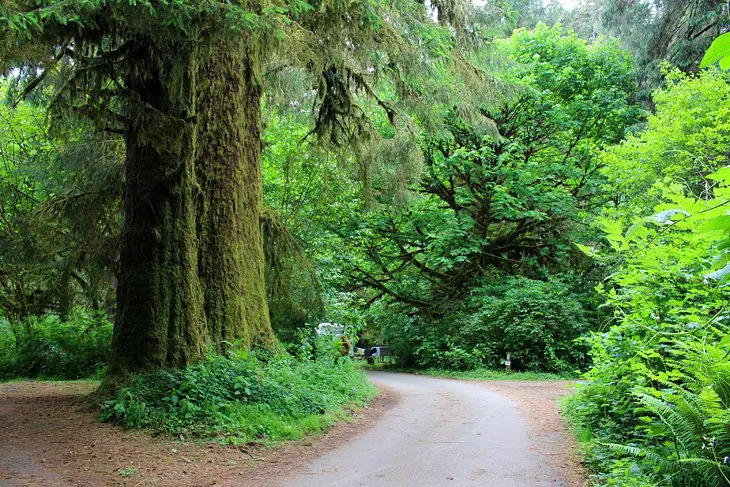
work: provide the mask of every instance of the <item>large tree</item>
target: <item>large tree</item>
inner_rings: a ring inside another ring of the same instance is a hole
[[[307,71],[303,92],[311,95],[316,131],[337,143],[367,136],[368,118],[360,105],[363,97],[370,97],[395,126],[403,112],[394,100],[423,96],[428,89],[412,84],[414,79],[427,79],[443,69],[461,69],[467,82],[480,76],[459,54],[451,28],[463,17],[465,4],[457,0],[434,3],[433,8],[411,0],[391,2],[301,1],[79,0],[75,2],[15,0],[0,7],[0,54],[4,66],[24,78],[27,93],[50,75],[61,82],[53,107],[57,114],[80,114],[93,120],[101,130],[122,134],[126,146],[124,210],[112,375],[165,366],[182,366],[201,357],[210,346],[220,350],[237,339],[245,346],[272,344],[263,275],[264,260],[260,224],[262,206],[260,152],[262,81],[264,60],[279,60],[278,72]],[[377,83],[388,78],[388,97],[378,95]]]
[[[355,284],[369,286],[379,296],[418,309],[427,314],[441,315],[447,303],[464,299],[474,287],[496,275],[519,275],[539,279],[576,267],[576,250],[571,242],[586,229],[580,222],[595,215],[597,209],[612,196],[602,188],[604,180],[599,149],[622,140],[626,127],[638,120],[640,111],[631,101],[634,90],[634,70],[628,54],[618,48],[615,42],[602,40],[589,44],[558,26],[550,28],[542,25],[532,31],[519,30],[499,48],[516,62],[513,75],[525,89],[490,115],[499,130],[499,136],[484,137],[457,116],[446,118],[452,127],[447,137],[429,137],[424,140],[424,172],[412,201],[400,210],[388,206],[353,225],[352,234],[342,236],[353,243],[362,253],[350,263]]]

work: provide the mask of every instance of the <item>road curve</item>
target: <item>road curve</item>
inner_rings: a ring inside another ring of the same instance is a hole
[[[545,456],[532,446],[525,421],[517,414],[515,403],[478,385],[460,381],[386,372],[370,372],[369,376],[377,385],[393,392],[398,398],[397,404],[387,411],[375,426],[340,447],[311,462],[305,470],[294,473],[280,485],[284,487],[372,486],[387,487],[472,487],[479,486],[502,487],[543,487],[565,485],[554,478]]]

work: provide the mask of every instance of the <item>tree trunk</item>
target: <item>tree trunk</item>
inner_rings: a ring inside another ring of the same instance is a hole
[[[148,76],[130,77],[126,87],[140,99],[130,102],[131,121],[126,136],[126,178],[123,199],[125,221],[121,239],[120,280],[117,292],[117,316],[113,339],[113,352],[109,374],[116,378],[132,372],[170,366],[183,366],[202,357],[208,344],[202,308],[202,292],[198,277],[198,241],[196,231],[196,199],[199,194],[194,165],[196,131],[194,121],[195,99],[195,55],[191,53],[179,69],[158,69]],[[141,47],[135,55],[140,62],[155,66]]]
[[[264,254],[260,220],[262,211],[261,134],[261,79],[260,49],[255,38],[250,35],[242,41],[221,43],[215,46],[207,63],[202,66],[198,96],[198,131],[197,176],[204,196],[198,215],[200,279],[204,290],[204,308],[209,336],[220,352],[225,351],[228,343],[238,342],[244,348],[273,346],[273,335],[269,319],[264,277]]]
[[[73,307],[73,290],[71,278],[71,267],[70,263],[66,263],[66,266],[62,272],[59,280],[58,289],[59,300],[58,301],[58,313],[61,320],[66,321],[70,314]]]
[[[208,345],[224,352],[227,343],[238,342],[244,347],[270,347],[274,344],[265,293],[263,244],[261,231],[262,191],[260,149],[261,115],[260,57],[255,40],[216,46],[201,62],[194,52],[180,69],[164,69],[148,59],[148,75],[127,79],[127,88],[140,99],[131,105],[131,121],[126,137],[127,154],[124,199],[125,222],[122,236],[117,311],[110,374],[114,381],[131,372],[182,366],[203,357]],[[134,58],[144,60],[145,52],[137,52]]]

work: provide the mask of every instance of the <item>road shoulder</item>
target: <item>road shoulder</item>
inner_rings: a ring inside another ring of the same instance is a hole
[[[395,396],[384,390],[368,407],[352,412],[352,421],[336,424],[325,434],[283,444],[273,450],[256,444],[233,447],[205,441],[186,441],[161,435],[154,437],[145,432],[128,430],[98,421],[98,413],[89,410],[86,398],[99,384],[94,382],[54,382],[27,381],[0,383],[0,487],[21,486],[45,487],[80,486],[168,486],[271,485],[271,479],[279,477],[285,472],[301,468],[317,457],[345,443],[351,438],[370,428],[396,401]]]
[[[570,381],[488,381],[470,380],[469,382],[497,393],[515,402],[519,413],[528,424],[530,437],[533,441],[533,449],[539,449],[539,453],[546,456],[557,477],[564,479],[565,487],[582,487],[588,485],[588,475],[577,443],[561,413],[559,403],[560,398],[571,393],[574,382]]]

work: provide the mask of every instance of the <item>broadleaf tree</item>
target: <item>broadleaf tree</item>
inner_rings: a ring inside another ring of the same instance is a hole
[[[382,198],[379,210],[339,231],[343,240],[355,246],[356,252],[348,261],[353,289],[363,286],[370,290],[369,304],[381,299],[390,305],[387,316],[400,313],[425,324],[418,332],[400,332],[409,336],[438,335],[439,347],[446,352],[457,347],[459,340],[448,342],[447,337],[459,335],[459,319],[449,326],[447,315],[471,315],[497,294],[502,283],[510,282],[536,289],[528,280],[547,281],[566,273],[579,275],[587,271],[572,240],[592,231],[581,223],[591,218],[612,195],[603,189],[602,161],[598,156],[599,150],[623,139],[627,127],[640,120],[641,110],[632,101],[635,80],[631,57],[612,41],[601,40],[590,44],[558,25],[549,28],[543,24],[531,31],[519,30],[500,44],[499,50],[513,61],[513,69],[506,77],[523,88],[496,109],[486,110],[500,134],[484,136],[455,113],[444,116],[451,130],[440,136],[423,136],[424,169],[422,177],[410,189],[410,197],[402,208],[391,206],[389,198]],[[403,357],[419,347],[418,339],[399,348]],[[494,352],[478,359],[469,366],[494,363]],[[467,354],[475,348],[471,342],[487,335],[474,332],[468,339]],[[547,368],[556,365],[533,362],[530,366]]]

